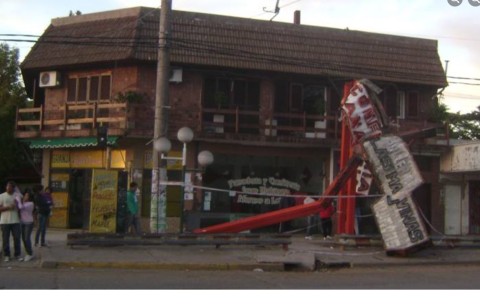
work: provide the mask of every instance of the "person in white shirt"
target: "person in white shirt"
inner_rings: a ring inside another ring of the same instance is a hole
[[[17,260],[22,261],[21,254],[21,245],[20,238],[21,234],[20,219],[18,211],[18,198],[14,193],[16,184],[12,181],[8,181],[6,187],[6,192],[0,194],[0,225],[2,232],[4,262],[10,262],[10,234],[12,234],[14,243],[14,256]]]

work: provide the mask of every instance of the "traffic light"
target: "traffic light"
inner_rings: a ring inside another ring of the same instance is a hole
[[[101,147],[106,147],[107,145],[107,127],[105,126],[101,126],[97,128],[97,145]]]

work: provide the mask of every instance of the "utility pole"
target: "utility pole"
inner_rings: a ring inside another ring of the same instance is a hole
[[[151,200],[150,229],[152,233],[166,232],[166,185],[160,183],[165,183],[167,179],[166,161],[159,158],[160,153],[155,146],[157,140],[161,137],[166,137],[168,126],[169,90],[170,61],[169,54],[169,46],[170,24],[172,0],[161,0],[161,8],[159,24],[159,36],[157,56],[157,73],[155,103],[153,155]]]

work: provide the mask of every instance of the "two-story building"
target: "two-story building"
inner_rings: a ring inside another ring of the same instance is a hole
[[[185,202],[190,215],[189,227],[203,226],[279,208],[282,194],[321,194],[338,170],[340,131],[339,110],[344,82],[367,77],[383,90],[380,97],[396,133],[419,132],[437,127],[438,123],[430,122],[430,113],[436,107],[436,93],[447,84],[437,49],[437,42],[432,40],[303,25],[297,15],[294,23],[273,22],[173,10],[171,30],[167,39],[172,70],[169,91],[170,102],[168,126],[168,135],[173,144],[173,155],[178,155],[182,146],[176,139],[177,129],[187,125],[194,131],[194,139],[188,146],[187,169],[199,169],[195,158],[202,149],[214,153],[214,162],[200,176],[192,177],[196,185],[194,197]],[[150,217],[151,169],[159,22],[159,9],[139,7],[53,19],[21,65],[26,89],[34,101],[34,107],[18,110],[16,137],[43,153],[43,183],[54,187],[58,208],[51,223],[58,226],[88,228],[91,199],[92,170],[101,169],[118,170],[118,191],[124,192],[128,181],[137,180],[141,188],[142,218]],[[426,183],[416,191],[417,203],[434,226],[443,229],[444,214],[439,204],[439,157],[444,148],[425,144],[421,139],[410,139],[410,145]],[[169,225],[174,226],[180,215],[180,189],[173,185],[167,193]],[[98,132],[107,128],[108,147],[99,147],[97,141]],[[169,171],[169,180],[181,180],[180,170],[173,165]],[[359,216],[373,224],[367,208],[359,205]]]

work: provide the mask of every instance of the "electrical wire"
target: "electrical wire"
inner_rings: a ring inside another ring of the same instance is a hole
[[[371,74],[374,73],[382,75],[392,67],[386,65],[378,65],[373,69],[369,67],[367,71],[364,66],[360,64],[350,63],[344,63],[333,61],[327,61],[307,59],[303,57],[284,56],[260,53],[241,49],[242,46],[206,43],[203,41],[192,39],[187,40],[183,39],[169,38],[171,47],[190,52],[194,51],[202,53],[206,56],[211,56],[212,54],[233,56],[237,59],[243,59],[252,61],[265,62],[273,64],[279,64],[290,65],[298,67],[323,69],[335,73],[347,73],[358,74],[367,73]],[[13,34],[0,34],[0,37],[4,36],[9,38],[0,38],[0,40],[7,41],[56,44],[65,45],[76,45],[104,47],[115,45],[118,48],[124,47],[129,48],[137,47],[140,48],[158,48],[158,43],[156,38],[131,38],[100,36],[87,36],[71,37],[50,35],[46,36],[25,35]],[[390,74],[399,78],[409,78],[412,76],[405,73],[395,71],[391,71]],[[424,74],[425,78],[437,78],[440,76],[433,74]],[[21,37],[22,35],[25,39],[16,39],[10,37]],[[37,37],[37,40],[29,39]]]
[[[457,84],[461,85],[476,86],[480,86],[480,83],[475,83],[459,82],[449,82],[449,84]]]
[[[333,73],[344,73],[360,74],[365,73],[383,75],[387,72],[393,77],[408,79],[412,77],[409,73],[393,70],[389,63],[377,64],[375,68],[366,70],[364,65],[360,63],[331,61],[318,59],[307,59],[300,54],[291,56],[270,54],[263,51],[259,52],[248,51],[248,46],[231,44],[220,39],[217,43],[208,43],[195,38],[202,34],[193,30],[189,39],[169,38],[171,47],[186,51],[194,51],[209,56],[216,54],[230,56],[255,62],[266,62],[272,64],[292,65],[298,67],[323,69]],[[101,34],[94,36],[81,36],[75,37],[52,35],[6,34],[0,34],[0,41],[35,43],[39,42],[64,45],[78,45],[104,47],[113,45],[118,48],[143,48],[158,48],[158,39],[152,36],[151,38],[112,36],[111,34],[118,34],[125,29],[132,27],[132,21],[122,27],[108,33],[110,35]],[[156,9],[148,11],[136,19],[134,23],[142,22],[145,18],[158,11]],[[441,78],[438,74],[423,73],[423,78]],[[457,77],[449,76],[449,78],[465,80],[480,80],[480,78]],[[390,51],[377,48],[376,53],[388,55]],[[452,81],[451,84],[480,85],[476,83],[463,83],[459,81]],[[292,39],[307,39],[307,37],[291,35]],[[327,58],[334,55],[337,51],[333,50],[330,54],[324,54]],[[340,43],[349,43],[338,38],[331,38]],[[295,0],[280,7],[284,7],[300,1]],[[290,51],[288,50],[280,50],[279,54]],[[364,42],[365,47],[369,46],[368,42]],[[402,50],[395,52],[403,55]],[[324,44],[323,40],[315,44]],[[364,50],[361,45],[357,50]],[[411,61],[413,66],[418,62]],[[377,43],[376,47],[383,47]]]

